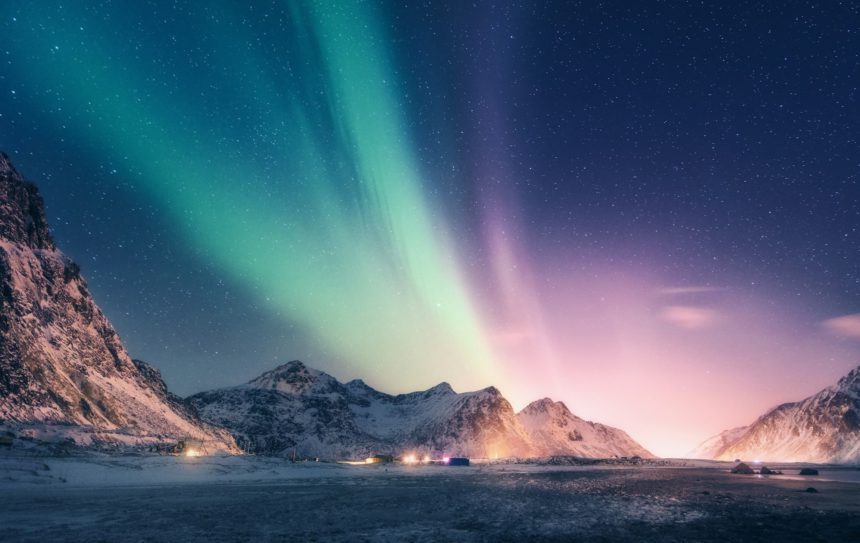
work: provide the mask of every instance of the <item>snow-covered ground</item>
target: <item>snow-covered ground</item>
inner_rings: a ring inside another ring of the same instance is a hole
[[[0,541],[156,541],[182,539],[213,541],[273,540],[360,541],[608,540],[848,540],[860,533],[860,484],[829,481],[825,470],[819,478],[796,480],[729,475],[725,464],[681,461],[640,466],[610,465],[574,466],[492,463],[464,467],[379,465],[351,466],[310,462],[293,464],[281,459],[246,457],[81,456],[67,458],[0,455]],[[803,492],[812,485],[818,493]]]

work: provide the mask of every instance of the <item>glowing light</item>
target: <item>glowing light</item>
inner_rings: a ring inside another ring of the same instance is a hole
[[[201,452],[199,450],[193,449],[189,449],[184,452],[184,456],[189,457],[197,457],[202,456]]]
[[[429,455],[425,455],[423,458],[423,463],[429,463],[431,462],[431,458]]]
[[[442,462],[446,464],[448,464],[450,461],[450,457],[446,456],[442,458]]]
[[[406,464],[411,465],[415,464],[419,461],[418,460],[415,454],[409,454],[403,457],[403,462]]]

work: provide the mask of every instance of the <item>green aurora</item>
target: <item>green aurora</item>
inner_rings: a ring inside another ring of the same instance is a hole
[[[408,360],[411,368],[433,363],[489,375],[491,355],[483,333],[480,315],[470,295],[450,227],[437,203],[428,199],[397,93],[398,80],[384,47],[385,38],[371,6],[356,2],[329,4],[288,2],[284,34],[270,41],[280,48],[261,52],[259,58],[238,58],[233,45],[252,38],[239,32],[226,33],[214,14],[208,30],[182,39],[199,40],[228,72],[224,88],[199,90],[216,94],[201,102],[241,103],[239,121],[248,124],[258,141],[236,143],[264,148],[278,167],[265,169],[237,151],[213,155],[231,139],[230,122],[216,127],[189,85],[186,96],[167,91],[157,83],[177,69],[159,61],[161,36],[142,41],[134,58],[115,52],[134,16],[113,13],[112,28],[68,6],[62,20],[55,19],[38,28],[20,24],[9,41],[21,56],[29,52],[32,60],[18,75],[30,87],[55,89],[66,111],[75,111],[69,128],[75,137],[86,138],[137,175],[138,182],[194,244],[201,246],[226,274],[252,288],[275,313],[304,329],[343,359],[364,368],[391,369]],[[289,64],[292,77],[278,77],[267,64],[272,55]],[[224,10],[219,17],[236,16]]]

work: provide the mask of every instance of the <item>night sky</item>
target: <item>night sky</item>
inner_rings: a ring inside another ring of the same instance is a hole
[[[180,395],[243,382],[278,364],[297,358],[342,380],[358,377],[392,394],[426,388],[445,380],[461,391],[496,385],[517,408],[549,395],[583,417],[619,426],[657,454],[679,455],[721,429],[749,423],[769,407],[814,393],[860,363],[860,125],[860,5],[853,2],[772,2],[767,6],[728,2],[288,2],[50,2],[36,2],[0,1],[0,147],[42,191],[57,243],[79,263],[95,297],[133,354],[160,367],[170,387]]]

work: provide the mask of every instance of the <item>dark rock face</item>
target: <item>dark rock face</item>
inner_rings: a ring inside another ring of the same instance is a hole
[[[100,439],[107,434],[93,438],[92,431],[122,434],[125,442],[134,441],[135,436],[202,435],[213,441],[229,444],[229,437],[222,433],[216,435],[189,416],[182,406],[168,394],[158,371],[143,363],[134,363],[128,355],[118,335],[92,298],[78,267],[55,247],[48,229],[41,199],[35,186],[25,181],[14,169],[6,156],[0,157],[0,421],[19,424],[54,424],[89,428],[91,432],[85,440]],[[72,439],[80,439],[76,432]]]
[[[24,180],[14,168],[8,156],[0,152],[0,238],[35,249],[53,249],[54,245],[45,216],[43,202],[35,185]]]

